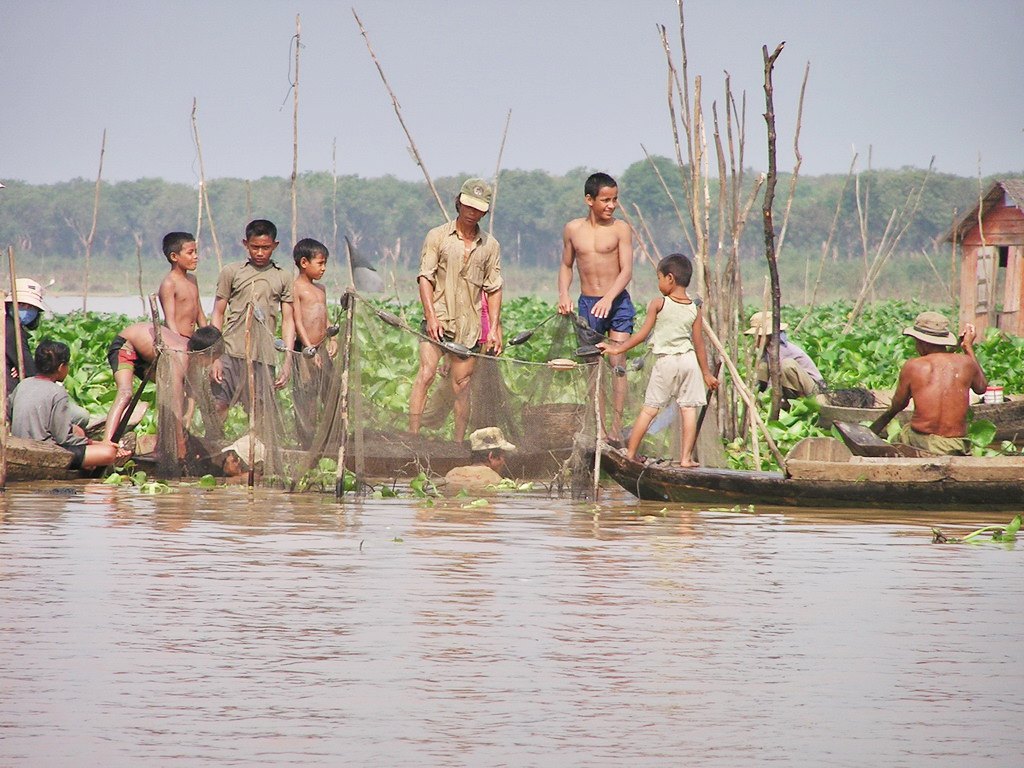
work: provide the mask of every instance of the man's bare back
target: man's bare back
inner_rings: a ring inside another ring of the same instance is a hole
[[[161,283],[159,290],[159,296],[167,327],[184,337],[190,337],[196,328],[206,325],[206,318],[202,308],[197,281],[193,275],[184,273],[179,268],[172,268]]]
[[[901,373],[897,393],[905,386],[914,402],[914,409],[910,427],[920,433],[952,437],[963,437],[966,433],[966,417],[969,404],[969,391],[976,383],[975,375],[981,372],[973,359],[965,355],[942,352],[929,354],[906,362]],[[985,391],[982,383],[979,393]]]

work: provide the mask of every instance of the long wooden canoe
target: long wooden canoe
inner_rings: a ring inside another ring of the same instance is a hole
[[[601,464],[606,473],[625,489],[643,500],[723,504],[752,503],[806,507],[863,507],[939,509],[997,509],[1020,510],[1024,505],[1024,456],[986,458],[937,456],[925,458],[880,458],[855,456],[839,441],[829,438],[807,438],[795,447],[786,460],[786,473],[704,468],[685,469],[662,462],[632,462],[618,449],[604,449]]]

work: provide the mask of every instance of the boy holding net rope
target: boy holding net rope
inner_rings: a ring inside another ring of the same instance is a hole
[[[276,373],[277,351],[274,343],[279,315],[281,319],[284,350],[292,350],[295,340],[291,277],[271,259],[278,245],[276,226],[268,220],[256,219],[247,225],[242,243],[249,255],[246,261],[226,265],[219,274],[211,324],[222,331],[224,338],[224,355],[212,367],[213,394],[218,412],[222,415],[236,402],[241,402],[248,411],[249,395],[247,356],[251,360],[257,407],[261,412],[271,398],[272,389],[282,389],[291,376],[292,362],[290,353],[285,354],[280,373]],[[251,306],[253,310],[248,352],[246,341],[247,314]]]
[[[332,359],[337,353],[337,342],[331,337],[326,350],[320,349],[323,342],[328,339],[328,319],[326,289],[316,282],[325,274],[329,252],[325,245],[312,238],[303,238],[293,248],[293,259],[300,272],[292,284],[293,312],[296,336],[294,349],[298,354],[292,386],[296,431],[300,445],[308,450],[311,446],[315,434],[320,410],[319,403],[325,399],[331,379]]]
[[[663,258],[657,268],[658,288],[662,295],[650,302],[643,326],[620,345],[602,342],[597,345],[607,355],[623,355],[652,335],[653,349],[656,359],[645,396],[644,404],[629,437],[626,455],[631,459],[636,459],[639,446],[651,423],[661,409],[674,398],[680,410],[681,446],[680,467],[698,467],[692,456],[697,434],[697,410],[708,402],[705,389],[716,390],[719,383],[708,367],[703,338],[703,325],[699,301],[690,298],[686,291],[692,276],[692,265],[684,255],[676,253]]]

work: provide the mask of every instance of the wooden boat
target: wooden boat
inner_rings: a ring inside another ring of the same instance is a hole
[[[1017,395],[1007,399],[1000,403],[986,403],[979,400],[971,403],[971,412],[974,419],[984,419],[992,422],[996,427],[995,441],[1007,440],[1017,443],[1024,443],[1024,396]],[[836,421],[856,423],[875,420],[890,406],[893,392],[889,390],[871,390],[876,402],[874,407],[858,408],[833,405],[829,400],[828,394],[819,394],[815,397],[819,407],[818,424],[824,429],[828,429]],[[896,416],[902,424],[908,423],[912,416],[913,402],[909,407]]]
[[[72,458],[71,453],[52,443],[47,443],[11,436],[6,439],[7,482],[42,480],[65,480],[81,477],[77,472],[72,472],[68,468]]]
[[[758,503],[785,506],[814,507],[866,507],[946,509],[997,509],[1020,510],[1024,503],[1024,456],[982,458],[972,457],[883,458],[856,456],[841,442],[832,438],[807,438],[796,445],[785,461],[786,473],[703,468],[686,469],[663,462],[644,463],[627,459],[622,451],[606,448],[602,454],[602,467],[619,485],[642,500],[711,503],[718,505]]]

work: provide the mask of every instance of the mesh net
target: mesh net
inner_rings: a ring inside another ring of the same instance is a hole
[[[497,357],[457,348],[446,348],[420,414],[418,431],[410,431],[410,395],[418,369],[420,344],[429,343],[420,330],[418,310],[411,323],[403,306],[393,310],[349,292],[340,304],[330,306],[337,332],[313,350],[285,350],[278,341],[274,368],[249,359],[222,357],[224,386],[211,385],[208,355],[163,350],[157,363],[158,436],[157,463],[161,476],[227,475],[245,483],[251,467],[254,481],[298,490],[335,488],[339,463],[351,472],[345,487],[363,489],[423,474],[435,480],[473,460],[466,440],[454,441],[460,407],[453,383],[453,361],[472,361],[472,372],[467,389],[464,436],[484,427],[498,427],[517,450],[506,455],[508,473],[513,479],[541,481],[553,492],[584,498],[591,494],[596,424],[600,417],[603,435],[624,440],[641,404],[649,372],[647,355],[639,351],[625,366],[611,366],[592,346],[598,339],[573,316],[553,315],[528,331],[507,335],[505,352]],[[223,333],[243,340],[235,348],[254,350],[277,333],[254,311]],[[678,428],[671,425],[672,409],[650,429],[642,448],[649,455],[671,456],[678,451]],[[291,361],[291,379],[275,389],[275,376],[282,371],[286,354]]]

